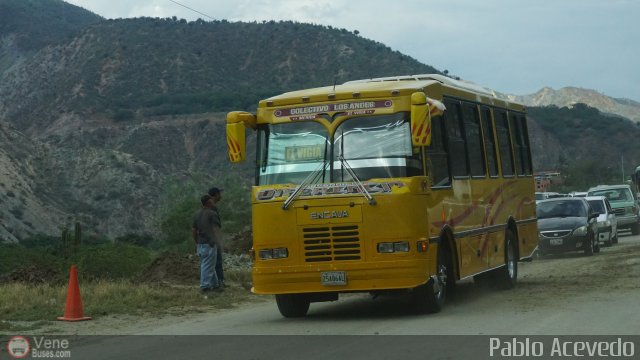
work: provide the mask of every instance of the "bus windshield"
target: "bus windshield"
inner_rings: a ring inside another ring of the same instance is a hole
[[[313,171],[321,167],[326,160],[329,147],[327,130],[322,124],[315,122],[296,122],[283,124],[272,124],[259,129],[258,134],[257,164],[258,184],[277,184],[288,183],[299,184]]]
[[[411,143],[408,113],[404,112],[390,115],[384,115],[352,118],[343,122],[338,126],[332,139],[329,139],[328,130],[321,124],[313,121],[266,125],[259,128],[258,133],[257,169],[258,177],[258,185],[290,183],[299,184],[313,171],[321,171],[318,182],[348,182],[353,181],[339,160],[340,155],[354,171],[359,180],[364,181],[373,178],[401,177],[422,174],[421,161],[418,154],[414,156]],[[322,171],[325,162],[331,164]]]
[[[408,113],[398,113],[393,115],[383,116],[377,116],[347,120],[337,128],[333,143],[333,161],[332,166],[333,182],[354,181],[338,159],[341,155],[354,171],[359,180],[367,180],[373,178],[387,178],[417,175],[421,167],[420,159],[412,159],[412,148],[409,124],[407,120]]]

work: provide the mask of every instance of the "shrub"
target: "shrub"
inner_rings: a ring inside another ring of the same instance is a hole
[[[10,273],[15,270],[21,268],[34,265],[40,267],[44,267],[60,269],[64,268],[63,260],[60,256],[56,256],[53,250],[44,248],[36,248],[30,249],[20,245],[2,245],[0,248],[0,274]]]
[[[116,243],[128,244],[143,247],[147,247],[155,240],[152,236],[148,234],[126,234],[115,239]]]
[[[152,261],[151,253],[140,247],[132,245],[119,243],[115,243],[81,248],[78,261],[78,266],[81,276],[91,279],[118,279],[133,278]]]

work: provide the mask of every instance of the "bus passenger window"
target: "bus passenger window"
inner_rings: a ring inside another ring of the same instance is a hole
[[[431,144],[426,149],[426,155],[428,166],[428,173],[432,179],[432,187],[449,187],[451,183],[446,149],[444,141],[443,124],[443,119],[441,115],[436,117],[432,118],[432,129]]]
[[[511,139],[514,151],[515,169],[518,175],[524,175],[524,170],[522,158],[522,140],[520,124],[518,120],[517,115],[512,113],[510,117],[509,123],[511,130]]]
[[[521,115],[519,118],[521,126],[522,144],[523,144],[522,149],[524,169],[524,173],[527,175],[532,175],[532,163],[531,158],[529,137],[527,124],[525,115]]]
[[[463,108],[463,113],[465,137],[467,146],[467,156],[469,160],[471,175],[475,177],[485,177],[485,167],[484,152],[482,148],[482,139],[481,135],[479,113],[476,105],[469,103],[464,103]]]
[[[498,140],[500,157],[503,176],[513,176],[514,174],[513,156],[511,148],[511,141],[509,131],[507,113],[502,110],[496,110],[494,113],[496,116],[495,120],[496,130]]]
[[[445,113],[445,122],[447,143],[450,159],[451,170],[453,177],[468,177],[469,173],[468,167],[467,154],[462,125],[460,110],[460,103],[456,101],[450,101],[445,101],[446,110]]]
[[[491,111],[487,106],[482,109],[482,123],[485,153],[487,158],[487,162],[490,176],[494,177],[498,175],[497,155],[495,145],[493,126]]]

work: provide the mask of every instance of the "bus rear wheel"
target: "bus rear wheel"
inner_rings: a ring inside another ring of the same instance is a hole
[[[512,230],[507,229],[505,233],[505,251],[504,253],[505,265],[497,269],[492,271],[492,279],[495,286],[502,289],[511,289],[516,285],[518,272],[518,254],[516,244],[516,237]]]
[[[276,300],[277,306],[282,316],[289,318],[304,317],[307,313],[310,305],[310,301],[308,297],[303,294],[279,294],[275,296]]]

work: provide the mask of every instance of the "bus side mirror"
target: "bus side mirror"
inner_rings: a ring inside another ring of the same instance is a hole
[[[246,128],[249,127],[255,130],[256,126],[256,117],[252,114],[245,112],[235,111],[227,114],[226,135],[229,160],[233,163],[238,163],[244,161],[246,157]]]
[[[444,104],[436,100],[428,98],[423,92],[416,92],[411,95],[411,124],[412,146],[429,146],[431,143],[431,119],[435,116],[440,115],[444,112],[445,108]]]

